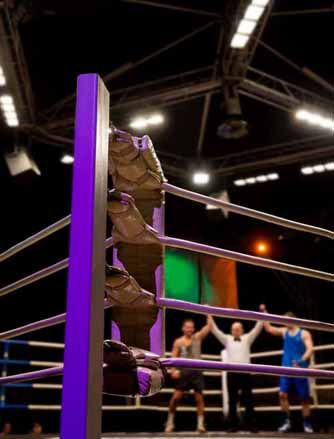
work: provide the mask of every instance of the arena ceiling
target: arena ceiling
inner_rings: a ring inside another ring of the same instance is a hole
[[[15,5],[14,16],[22,46],[22,52],[15,50],[18,60],[25,58],[27,67],[14,91],[23,96],[21,123],[18,130],[9,130],[2,124],[3,135],[9,145],[17,140],[35,146],[52,145],[57,151],[72,150],[75,82],[77,74],[97,71],[107,82],[111,95],[111,117],[114,124],[126,130],[132,117],[147,112],[160,110],[164,115],[167,123],[149,131],[153,138],[161,155],[167,175],[184,178],[184,169],[205,165],[217,177],[234,177],[297,163],[326,159],[332,154],[332,132],[298,123],[294,117],[295,110],[301,106],[310,105],[324,112],[332,112],[334,64],[330,59],[333,10],[333,2],[328,0],[293,2],[286,0],[273,0],[247,49],[238,52],[238,57],[230,48],[231,34],[247,2],[222,0],[172,1],[120,0],[89,2],[41,1],[8,1],[9,6]],[[226,87],[235,87],[240,95],[242,115],[249,125],[249,135],[239,140],[228,140],[217,137],[217,129],[224,116],[223,95]],[[309,70],[317,75],[315,79],[310,75]]]

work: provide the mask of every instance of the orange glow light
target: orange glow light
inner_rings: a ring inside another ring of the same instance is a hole
[[[256,253],[263,255],[266,255],[269,251],[269,247],[267,243],[262,241],[261,242],[257,242],[255,246]]]

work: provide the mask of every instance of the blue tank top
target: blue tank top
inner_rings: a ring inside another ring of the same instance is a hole
[[[287,329],[284,336],[283,355],[282,362],[282,366],[290,367],[293,366],[293,361],[299,361],[305,353],[306,349],[305,344],[302,338],[302,331],[300,328],[295,335],[290,335]],[[308,364],[305,364],[304,367],[307,367]]]

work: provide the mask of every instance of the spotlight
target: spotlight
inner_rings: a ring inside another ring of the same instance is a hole
[[[269,250],[269,246],[267,242],[263,241],[259,241],[255,243],[255,253],[263,256],[268,254]]]
[[[210,176],[207,172],[203,171],[198,171],[193,174],[193,183],[197,185],[204,185],[208,184],[210,180]]]
[[[231,48],[236,49],[244,49],[248,43],[250,38],[254,31],[265,10],[266,6],[270,3],[270,0],[252,0],[251,4],[249,5],[244,14],[238,25],[235,33],[231,41]]]
[[[329,162],[322,164],[318,164],[311,166],[302,167],[301,169],[301,173],[304,175],[311,175],[315,173],[322,173],[328,171],[334,171],[334,162]]]
[[[4,117],[6,122],[9,127],[17,127],[19,124],[19,122],[14,103],[12,96],[8,95],[2,95],[0,98],[0,104],[2,111]],[[1,84],[1,74],[0,76],[0,86]]]
[[[324,116],[319,113],[317,113],[311,112],[305,109],[298,109],[295,113],[295,117],[296,119],[307,123],[311,125],[332,131],[334,131],[334,121],[333,117],[328,117]]]
[[[257,183],[264,183],[270,181],[274,181],[279,179],[279,174],[277,173],[270,173],[268,174],[263,174],[258,176],[250,177],[243,179],[238,179],[234,181],[234,185],[238,187],[240,187]]]
[[[73,164],[74,160],[74,157],[72,155],[68,154],[63,154],[60,160],[62,162],[60,163],[67,164]]]
[[[135,118],[130,124],[130,127],[134,129],[142,129],[147,127],[147,121],[146,119],[142,117],[137,117],[139,118]]]
[[[130,124],[131,128],[139,130],[144,129],[151,125],[154,126],[162,124],[164,121],[164,117],[159,113],[155,113],[153,114],[145,117],[143,116],[137,117],[132,120]]]
[[[225,139],[239,139],[245,137],[248,133],[248,123],[244,120],[243,120],[241,107],[239,94],[237,88],[235,87],[226,86],[224,89],[224,119],[222,123],[218,126],[217,133],[218,137]]]

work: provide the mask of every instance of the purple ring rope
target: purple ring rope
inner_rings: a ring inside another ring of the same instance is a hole
[[[262,374],[269,375],[288,376],[306,378],[314,377],[313,378],[334,379],[334,371],[312,369],[264,365],[259,364],[227,363],[218,361],[214,361],[180,358],[169,358],[159,360],[164,367],[173,367],[190,369],[207,370],[226,371],[240,373]]]
[[[4,287],[0,289],[0,297],[12,293],[18,289],[28,285],[51,275],[68,267],[69,261],[68,257],[65,259],[60,261],[50,266],[40,270],[26,277]],[[106,248],[112,247],[113,243],[112,236],[106,240]]]
[[[313,329],[331,332],[334,332],[334,324],[291,317],[281,316],[261,312],[224,308],[216,307],[188,302],[179,300],[164,298],[160,298],[156,301],[158,305],[167,308],[203,314],[211,314],[217,316],[228,318],[235,318],[244,320],[267,321],[273,323],[285,325],[291,324],[294,325],[309,329]],[[1,333],[0,338],[1,340]]]
[[[63,371],[63,366],[59,366],[59,367],[50,368],[46,369],[23,373],[15,375],[9,375],[4,377],[0,377],[0,385],[2,385],[10,383],[15,383],[25,381],[29,381],[53,376],[62,375]]]
[[[17,337],[17,336],[29,333],[38,330],[57,325],[66,322],[66,312],[49,318],[38,321],[10,330],[0,333],[0,340],[6,340]],[[104,303],[105,310],[106,309],[112,306],[106,299]]]

